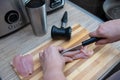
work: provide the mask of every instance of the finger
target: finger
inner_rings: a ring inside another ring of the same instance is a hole
[[[65,61],[65,62],[69,62],[73,61],[73,59],[69,57],[64,57]]]
[[[43,57],[43,53],[41,51],[39,54],[39,59],[41,64],[43,64],[43,60],[44,62]]]
[[[58,51],[63,51],[65,49],[63,47],[57,46]]]
[[[63,56],[71,57],[81,52],[79,51],[81,50],[76,50],[78,51],[72,51],[64,53]]]
[[[89,33],[90,38],[91,37],[95,37],[104,38],[104,33],[101,29],[97,29],[96,31]]]
[[[40,52],[39,55],[40,59],[43,55],[43,52]]]
[[[103,39],[98,41],[94,44],[99,45],[103,45],[109,43],[107,39]]]
[[[39,54],[40,61],[41,60],[43,60],[43,56],[44,52],[43,49]]]
[[[89,36],[92,37],[98,37],[97,31],[96,31],[89,33]]]

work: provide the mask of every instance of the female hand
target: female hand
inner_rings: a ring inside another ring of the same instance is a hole
[[[97,30],[93,32],[92,31],[89,35],[92,37],[98,37],[103,38],[95,43],[98,44],[103,44],[110,43],[120,40],[120,19],[115,19],[117,20],[111,20],[104,23],[100,24]]]
[[[69,62],[73,60],[72,58],[68,57],[63,57],[60,53],[61,50],[62,52],[63,48],[59,47],[51,46],[47,48],[42,52],[40,54],[40,61],[43,69],[44,79],[45,80],[65,80],[65,76],[64,75],[63,70],[65,63],[65,62]]]
[[[40,60],[42,64],[44,72],[46,70],[56,69],[61,70],[63,70],[63,68],[65,64],[65,62],[73,61],[72,60],[72,58],[68,57],[64,57],[60,54],[60,50],[61,51],[64,49],[60,47],[56,47],[51,45],[51,46],[47,48],[42,52],[40,54]]]

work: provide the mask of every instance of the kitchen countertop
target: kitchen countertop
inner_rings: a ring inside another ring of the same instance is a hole
[[[66,0],[66,4],[65,4],[64,8],[61,9],[52,14],[49,14],[47,17],[48,32],[45,36],[41,37],[38,37],[33,34],[32,30],[31,25],[29,25],[22,29],[16,32],[15,33],[8,36],[0,39],[0,78],[1,76],[3,80],[19,80],[19,79],[15,73],[10,65],[10,63],[15,55],[18,54],[23,54],[36,47],[45,41],[48,41],[46,40],[51,39],[50,32],[50,28],[51,30],[52,25],[60,26],[61,22],[61,18],[64,12],[64,11],[68,11],[69,19],[68,18],[69,22],[68,20],[68,26],[71,26],[75,24],[79,24],[83,26],[89,30],[89,31],[93,31],[97,28],[99,24],[103,22],[103,21],[93,15],[81,8],[72,3],[67,0]],[[120,42],[118,42],[111,45],[115,47],[118,49],[120,49],[120,45],[119,47]]]

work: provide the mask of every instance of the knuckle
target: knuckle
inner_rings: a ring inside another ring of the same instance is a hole
[[[104,31],[103,27],[100,27],[97,31],[99,35],[104,35]]]

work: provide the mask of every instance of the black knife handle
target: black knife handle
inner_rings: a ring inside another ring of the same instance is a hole
[[[82,42],[82,45],[85,46],[95,42],[101,39],[102,38],[91,37],[91,38]]]

